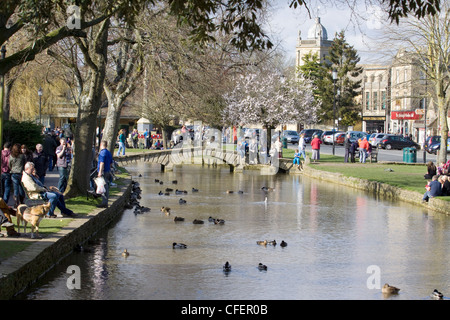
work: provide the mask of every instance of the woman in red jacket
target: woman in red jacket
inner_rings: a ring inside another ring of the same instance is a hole
[[[320,160],[320,144],[322,144],[322,142],[318,137],[318,135],[315,135],[311,142],[312,152],[312,159],[314,163],[319,160]]]

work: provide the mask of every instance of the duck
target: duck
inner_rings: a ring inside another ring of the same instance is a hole
[[[143,206],[140,206],[140,209],[141,213],[150,212],[151,210],[151,208]]]
[[[263,240],[265,241],[257,241],[255,242],[259,245],[265,245],[263,246],[267,245],[267,240]]]
[[[159,181],[159,184],[162,185],[163,185],[163,181]]]
[[[174,250],[175,249],[183,249],[187,248],[187,245],[186,245],[182,243],[178,243],[174,242],[172,246]]]
[[[231,266],[227,260],[223,267],[223,271],[226,272],[232,271],[231,270]]]
[[[261,263],[258,264],[258,269],[261,270],[267,270],[267,266]]]
[[[181,221],[183,221],[186,220],[182,217],[175,216],[173,220],[173,221],[177,222]]]
[[[265,186],[261,188],[262,190],[268,192],[269,191],[273,191],[274,189],[275,188],[265,187]]]
[[[159,183],[161,181],[159,179],[155,179],[155,183]]]
[[[129,255],[129,251],[128,253],[127,249],[124,249],[123,253],[122,251],[122,256],[124,257],[128,257]]]
[[[244,194],[244,193],[241,189],[240,191],[239,189],[238,194]]]
[[[225,222],[225,220],[221,219],[215,219],[214,222],[216,224],[224,224]]]
[[[431,295],[431,296],[433,299],[442,300],[443,298],[443,294],[436,289],[434,289],[434,290]]]
[[[178,183],[177,180],[173,180],[172,183],[173,184],[177,184]]]
[[[158,195],[160,195],[160,196],[165,194],[161,191],[159,191]]]
[[[389,294],[397,294],[400,290],[399,288],[392,286],[390,286],[390,285],[386,283],[382,288],[382,293]]]
[[[275,245],[277,244],[276,240],[272,240],[274,241],[267,241],[268,244],[276,246]]]
[[[287,244],[283,239],[280,244],[281,247],[286,247],[287,245]]]
[[[175,194],[182,194],[185,193],[181,190],[176,189],[175,192]]]
[[[192,190],[192,192],[197,192],[200,190],[193,187]]]
[[[169,196],[171,194],[169,192],[165,192],[164,194],[165,196]]]
[[[232,194],[235,192],[231,190],[227,190],[226,193],[228,194]]]
[[[174,190],[171,188],[166,188],[165,191],[167,192],[171,192]]]
[[[193,224],[204,224],[204,221],[196,219],[194,219],[193,222]]]
[[[208,219],[209,222],[215,222],[216,219],[210,216]]]
[[[171,209],[167,207],[161,207],[161,212],[162,212],[167,216],[171,215],[170,214],[170,211]]]
[[[186,204],[187,202],[187,201],[181,198],[179,200],[179,204]]]

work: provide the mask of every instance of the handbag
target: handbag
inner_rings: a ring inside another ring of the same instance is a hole
[[[96,192],[98,194],[104,194],[106,191],[105,185],[106,183],[104,178],[102,177],[98,177],[94,179],[94,181],[97,187]]]

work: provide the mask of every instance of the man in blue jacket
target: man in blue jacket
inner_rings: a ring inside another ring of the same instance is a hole
[[[442,189],[441,183],[438,181],[438,177],[439,176],[435,175],[432,177],[432,181],[428,184],[426,188],[427,190],[424,195],[423,197],[423,201],[426,202],[428,202],[429,198],[440,196],[442,191],[441,189]]]
[[[98,173],[98,177],[103,177],[105,181],[105,193],[102,194],[102,200],[101,204],[96,207],[103,208],[108,208],[109,191],[109,187],[112,179],[111,170],[112,160],[113,162],[112,155],[107,148],[107,141],[103,140],[100,145],[100,151],[98,157],[98,164],[97,169]]]

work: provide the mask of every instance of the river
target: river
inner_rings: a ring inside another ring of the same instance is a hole
[[[275,299],[279,300],[316,299],[347,300],[416,299],[427,300],[435,287],[443,292],[450,289],[450,269],[448,263],[450,256],[450,217],[402,202],[387,201],[361,191],[297,175],[264,176],[257,172],[231,173],[226,169],[218,169],[196,166],[186,166],[167,173],[160,172],[160,167],[139,163],[127,168],[142,189],[140,204],[151,208],[150,212],[135,215],[133,209],[125,210],[120,220],[86,243],[84,252],[75,252],[63,260],[31,289],[19,297],[26,299],[67,299],[72,300],[117,299],[173,300],[177,299],[240,300]],[[80,271],[79,288],[68,289],[68,266],[78,266]],[[379,289],[386,282],[401,289],[398,295],[384,296]],[[186,190],[187,194],[157,195],[166,188]],[[277,240],[277,245],[257,245],[260,240]],[[209,216],[225,220],[225,224],[215,224],[208,221]],[[187,249],[172,249],[172,242],[187,244]],[[228,260],[232,267],[231,272],[225,273],[221,267]],[[161,206],[171,207],[171,215],[167,216],[160,211]],[[174,215],[184,217],[184,222],[173,222]],[[267,270],[262,271],[257,268],[259,263],[266,264]],[[125,259],[121,254],[125,248],[131,254]],[[205,224],[193,224],[193,219],[201,219]],[[266,192],[260,188],[265,186],[274,189]],[[283,239],[288,244],[285,248],[279,245]],[[186,204],[179,204],[179,198],[186,199]],[[199,192],[192,192],[192,188],[198,188]],[[162,186],[155,179],[163,181]]]

